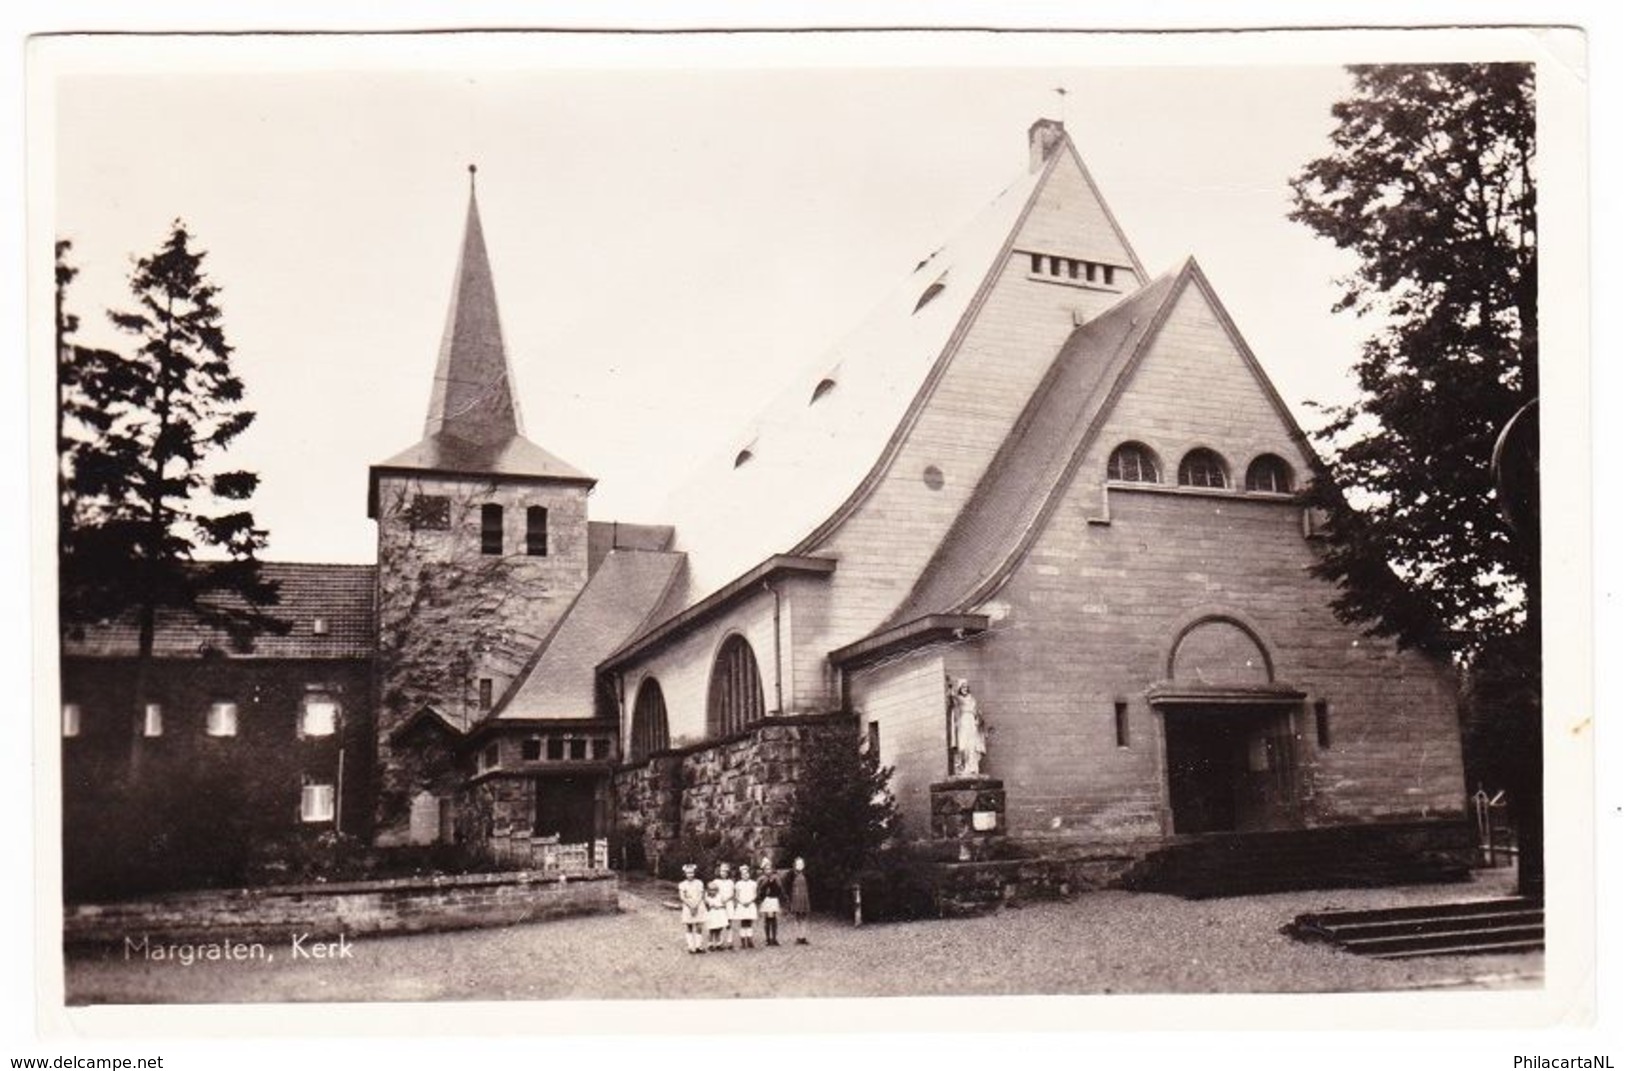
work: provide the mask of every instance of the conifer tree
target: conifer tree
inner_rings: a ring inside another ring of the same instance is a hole
[[[215,288],[201,268],[206,253],[194,249],[186,226],[178,219],[158,251],[137,261],[130,281],[135,308],[109,313],[114,324],[133,339],[126,354],[59,344],[60,440],[63,469],[62,598],[65,623],[132,614],[138,627],[138,656],[144,666],[151,657],[159,612],[176,609],[228,634],[234,646],[245,647],[259,631],[286,631],[287,625],[266,611],[276,600],[276,586],[261,576],[257,557],[267,538],[246,507],[259,478],[248,471],[214,471],[211,462],[251,425],[255,414],[243,407],[244,386],[232,367]],[[62,310],[62,292],[74,271],[62,261],[67,244],[58,245],[58,340],[71,334],[76,322]]]

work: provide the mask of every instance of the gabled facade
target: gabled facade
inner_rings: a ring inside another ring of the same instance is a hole
[[[625,769],[629,825],[657,830],[708,824],[704,813],[651,789],[650,782],[704,780],[696,755],[752,735],[747,727],[822,716],[856,722],[848,736],[878,749],[914,834],[929,830],[930,784],[948,777],[946,682],[967,679],[994,728],[986,768],[1006,783],[1009,833],[1048,850],[1129,850],[1191,834],[1460,818],[1464,802],[1453,680],[1447,665],[1363,636],[1330,613],[1331,588],[1310,576],[1316,534],[1294,492],[1315,472],[1315,457],[1195,262],[1150,280],[1059,123],[1040,121],[1030,131],[1030,169],[956,240],[925,259],[905,287],[749,431],[738,455],[720,458],[676,501],[718,513],[712,529],[675,511],[677,548],[689,551],[691,585],[681,605],[601,665],[624,697],[660,696],[661,728],[648,727],[656,706],[634,702],[622,715],[629,739],[666,739],[683,776]],[[740,787],[733,827],[771,848],[779,816],[752,811],[748,755],[722,771]],[[696,540],[727,531],[732,538],[715,550]]]

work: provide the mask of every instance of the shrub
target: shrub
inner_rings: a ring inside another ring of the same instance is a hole
[[[801,765],[795,807],[781,854],[786,862],[798,856],[804,858],[815,910],[838,912],[850,907],[850,886],[860,875],[879,868],[883,851],[899,829],[896,804],[889,787],[892,769],[880,765],[876,755],[858,748],[855,732],[849,738],[839,736],[807,749]]]
[[[896,921],[939,917],[936,869],[926,854],[904,841],[899,840],[881,850],[874,866],[861,873],[858,878],[862,891],[863,916],[866,921]]]
[[[754,861],[749,848],[732,836],[711,832],[684,835],[659,857],[658,877],[675,881],[681,879],[684,863],[692,863],[697,866],[700,878],[707,880],[715,874],[717,863],[725,862],[733,866]]]

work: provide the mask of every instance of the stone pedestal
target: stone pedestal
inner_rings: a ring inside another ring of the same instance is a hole
[[[1002,780],[983,776],[954,778],[934,783],[930,786],[932,853],[942,859],[952,861],[979,861],[993,858],[1006,837],[1005,794]]]

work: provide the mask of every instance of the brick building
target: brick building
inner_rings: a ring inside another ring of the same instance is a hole
[[[589,520],[591,478],[524,437],[477,209],[472,199],[423,440],[370,470],[368,508],[379,529],[371,602],[368,800],[373,837],[382,844],[460,839],[524,862],[555,845],[601,845],[615,826],[657,855],[685,832],[723,831],[763,851],[776,848],[789,816],[798,759],[808,747],[873,746],[888,766],[910,830],[929,829],[929,786],[948,775],[946,682],[966,679],[992,727],[986,770],[1006,785],[1008,833],[1040,851],[1142,853],[1193,834],[1450,822],[1465,810],[1454,681],[1448,666],[1342,626],[1327,606],[1333,590],[1309,575],[1317,534],[1295,492],[1317,466],[1305,439],[1193,260],[1153,277],[1120,229],[1061,124],[1041,119],[1029,131],[1029,167],[960,234],[925,258],[862,326],[798,378],[744,435],[672,495],[665,527]]]

